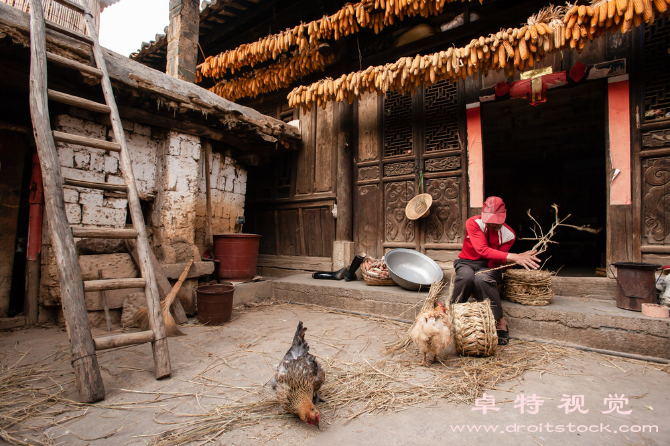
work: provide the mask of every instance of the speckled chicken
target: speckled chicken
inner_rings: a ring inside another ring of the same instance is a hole
[[[269,385],[276,391],[278,400],[284,409],[298,416],[304,421],[319,428],[320,414],[314,405],[319,399],[318,392],[325,380],[325,372],[314,356],[309,353],[309,347],[304,338],[307,329],[300,320],[291,347],[277,367],[277,371]]]
[[[442,303],[438,303],[435,308],[424,311],[417,316],[415,323],[410,334],[412,340],[421,353],[423,353],[423,360],[421,365],[428,366],[426,362],[426,355],[433,352],[433,359],[431,363],[434,362],[438,354],[448,347],[451,343],[451,323],[444,307]]]

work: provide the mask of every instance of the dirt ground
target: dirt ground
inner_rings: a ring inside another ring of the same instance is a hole
[[[283,304],[236,311],[233,321],[221,327],[190,325],[183,328],[187,336],[169,339],[173,376],[157,382],[152,374],[153,362],[149,344],[99,353],[107,399],[91,406],[69,404],[67,413],[57,413],[63,398],[78,399],[69,362],[69,346],[65,331],[54,327],[0,333],[0,362],[5,370],[33,362],[55,367],[54,381],[65,382],[60,402],[25,422],[37,430],[25,430],[14,437],[30,444],[103,445],[149,445],[164,431],[203,420],[203,414],[210,413],[209,420],[216,419],[212,411],[237,399],[246,402],[273,397],[264,385],[271,378],[277,364],[289,346],[299,319],[305,323],[310,350],[327,364],[370,364],[367,374],[390,373],[379,369],[380,359],[404,369],[403,376],[388,386],[397,390],[406,384],[418,389],[413,406],[393,400],[377,408],[371,399],[340,406],[327,401],[316,406],[322,410],[321,431],[292,416],[273,416],[258,422],[251,421],[222,428],[220,424],[192,444],[289,444],[306,445],[381,444],[385,445],[428,444],[482,445],[493,440],[502,445],[668,445],[670,438],[667,413],[670,408],[670,367],[562,348],[543,350],[541,346],[513,341],[510,347],[529,350],[529,355],[544,356],[542,365],[493,386],[482,375],[480,390],[495,398],[497,412],[482,413],[472,402],[457,404],[447,388],[445,398],[429,398],[422,392],[427,382],[458,371],[462,360],[452,353],[428,370],[418,366],[419,356],[415,349],[387,358],[382,347],[407,329],[406,325],[328,312],[311,307]],[[573,396],[583,396],[584,405],[566,414],[572,406],[558,407]],[[520,397],[532,402],[521,412]],[[173,437],[168,444],[188,444]],[[532,401],[541,401],[534,415]],[[346,385],[346,378],[331,387]],[[0,410],[8,410],[0,401]]]

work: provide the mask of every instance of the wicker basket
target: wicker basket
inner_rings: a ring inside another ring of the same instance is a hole
[[[490,356],[495,354],[497,350],[498,339],[495,319],[490,306],[490,302],[487,300],[482,302],[455,304],[450,306],[452,321],[453,340],[456,351],[460,354],[466,356]]]
[[[362,274],[365,281],[367,285],[374,286],[388,286],[395,285],[395,283],[390,277],[385,279],[379,278],[374,276],[370,274],[365,270],[361,269]]]
[[[505,289],[505,294],[510,301],[524,305],[535,306],[542,306],[550,304],[553,296],[552,281],[552,273],[547,271],[533,270],[529,271],[522,269],[514,269],[506,271],[504,279]]]

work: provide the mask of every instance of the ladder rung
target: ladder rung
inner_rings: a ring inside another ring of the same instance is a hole
[[[102,71],[95,67],[90,66],[76,61],[47,51],[46,54],[49,61],[77,70],[78,70],[97,77],[102,77]]]
[[[72,228],[73,237],[82,238],[91,238],[114,239],[133,239],[137,238],[137,231],[134,229],[124,229],[102,228],[90,228],[74,227]]]
[[[75,135],[57,131],[53,131],[53,135],[54,141],[76,144],[94,148],[118,152],[120,152],[121,146],[116,143],[103,140]]]
[[[80,5],[76,3],[69,0],[54,0],[55,2],[74,10],[80,13],[84,14],[85,12],[84,8]]]
[[[94,42],[90,37],[86,35],[67,28],[48,20],[45,20],[46,27],[52,30],[60,33],[67,36],[74,38],[92,46]]]
[[[133,288],[144,288],[146,283],[144,278],[127,278],[123,279],[112,279],[94,280],[84,281],[84,292],[99,291]]]
[[[64,93],[48,89],[48,99],[52,100],[70,105],[76,106],[82,108],[96,112],[105,113],[110,113],[111,111],[108,105]]]
[[[154,341],[154,333],[151,331],[140,331],[142,332],[124,333],[120,334],[94,338],[95,348],[97,351],[126,346],[131,345],[141,344]]]
[[[80,180],[65,177],[63,180],[64,185],[96,189],[112,191],[120,191],[127,192],[129,186],[125,185],[99,182]]]

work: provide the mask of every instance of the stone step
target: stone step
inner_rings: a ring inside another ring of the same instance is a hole
[[[670,319],[657,319],[644,316],[640,313],[616,308],[615,301],[580,297],[555,296],[550,305],[538,307],[526,306],[503,300],[503,308],[510,327],[510,335],[514,337],[539,339],[553,342],[568,343],[584,347],[670,359]],[[273,279],[273,296],[280,300],[319,305],[332,308],[413,321],[424,301],[428,292],[408,291],[395,286],[381,287],[367,286],[361,279],[353,282],[321,280],[314,280],[308,273]]]

